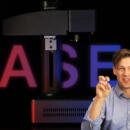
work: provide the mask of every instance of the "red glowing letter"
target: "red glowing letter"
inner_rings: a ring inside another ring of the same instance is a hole
[[[0,84],[0,87],[4,87],[3,88],[7,87],[8,82],[11,77],[25,77],[27,81],[29,87],[37,87],[37,85],[34,78],[31,70],[27,59],[23,48],[21,45],[14,45],[13,47],[9,58],[4,71],[3,74]],[[21,70],[13,70],[14,65],[16,60],[16,57],[18,57],[22,66],[23,69]]]

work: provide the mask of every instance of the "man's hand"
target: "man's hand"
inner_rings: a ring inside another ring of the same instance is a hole
[[[106,76],[107,77],[101,76],[97,77],[99,78],[99,82],[96,87],[96,96],[91,108],[90,109],[90,116],[89,114],[91,120],[92,119],[93,120],[99,117],[100,116],[102,107],[105,101],[107,96],[110,94],[111,88],[110,84],[107,82],[110,81],[110,78]]]
[[[102,99],[106,99],[106,97],[110,94],[111,88],[110,84],[107,82],[111,80],[110,79],[108,76],[103,77],[105,76],[99,76],[98,79],[99,77],[99,82],[96,87],[96,98]]]

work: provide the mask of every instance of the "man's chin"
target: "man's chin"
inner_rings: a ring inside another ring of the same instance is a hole
[[[118,82],[119,87],[123,89],[130,89],[130,83]]]
[[[129,85],[123,84],[122,83],[121,88],[126,89],[130,89],[130,83]]]

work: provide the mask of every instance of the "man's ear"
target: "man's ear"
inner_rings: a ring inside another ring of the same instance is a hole
[[[114,65],[113,68],[113,74],[116,75],[116,69]]]

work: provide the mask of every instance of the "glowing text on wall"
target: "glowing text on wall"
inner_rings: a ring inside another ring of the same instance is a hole
[[[26,79],[28,86],[28,87],[33,88],[37,87],[37,84],[34,77],[25,52],[22,45],[13,45],[12,49],[6,64],[2,75],[0,81],[0,88],[6,88],[9,83],[10,78],[15,77],[23,77]],[[120,45],[112,45],[108,44],[110,45],[90,45],[90,76],[88,73],[88,75],[90,78],[90,87],[95,87],[98,81],[97,79],[98,75],[98,70],[101,69],[112,69],[112,62],[108,62],[98,61],[98,53],[101,52],[105,52],[110,53],[108,52],[113,52],[120,49],[121,48]],[[65,61],[62,61],[62,69],[68,73],[68,79],[62,82],[62,88],[69,88],[75,85],[77,82],[79,78],[79,75],[78,68],[77,68],[73,65],[72,64]],[[78,57],[77,54],[76,50],[70,45],[66,44],[62,44],[62,51],[63,51],[67,54],[70,59],[75,59]],[[18,57],[20,62],[22,69],[14,69],[15,63],[17,59]],[[110,81],[110,83],[113,86],[115,84],[115,80]],[[88,67],[87,69],[89,69]]]
[[[97,80],[98,74],[98,69],[112,69],[113,67],[113,66],[112,62],[99,62],[98,59],[98,53],[101,52],[113,52],[120,49],[120,45],[91,45],[90,54],[90,85],[91,87],[95,87],[98,82],[98,78]],[[115,80],[111,80],[110,82],[111,86],[115,85],[116,80],[115,82]]]
[[[67,72],[68,72],[69,76],[69,78],[65,81],[62,83],[62,86],[63,88],[67,88],[72,87],[75,83],[76,85],[76,83],[78,79],[78,71],[76,67],[68,63],[64,62],[62,64],[62,69]],[[75,49],[71,46],[67,44],[63,44],[62,46],[62,50],[66,52],[68,54],[69,58],[74,59],[72,58],[77,58],[77,53]]]
[[[7,87],[9,80],[12,77],[25,77],[26,80],[28,84],[28,86],[34,88],[32,87],[37,87],[37,85],[33,75],[28,61],[26,55],[22,46],[23,45],[14,45],[12,49],[8,60],[4,70],[3,75],[0,81],[0,87],[3,88]],[[15,64],[17,56],[19,58],[22,68],[21,70],[14,70],[13,68]]]

